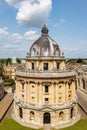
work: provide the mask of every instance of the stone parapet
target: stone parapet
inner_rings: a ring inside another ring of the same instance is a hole
[[[34,56],[36,57],[32,56],[32,57],[28,55],[26,56],[26,60],[27,60],[31,61],[29,60],[35,60],[35,61],[39,59],[39,60],[43,61],[41,60],[48,60],[46,61],[51,60],[53,61],[53,59],[56,60],[64,60],[65,57],[63,56],[57,57],[59,56],[52,56],[48,57],[47,55],[46,57]]]
[[[22,77],[20,76],[29,77],[30,77],[34,78],[32,77],[37,78],[39,77],[40,78],[58,78],[67,77],[74,76],[77,74],[73,71],[58,71],[54,72],[44,71],[40,72],[39,70],[39,72],[31,71],[18,71],[17,70],[16,75]]]

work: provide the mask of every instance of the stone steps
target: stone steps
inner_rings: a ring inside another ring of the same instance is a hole
[[[44,124],[44,130],[51,130],[50,124]]]

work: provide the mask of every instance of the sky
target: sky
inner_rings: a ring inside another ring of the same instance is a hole
[[[41,35],[41,29],[44,24],[46,24],[49,30],[49,36],[57,42],[60,47],[61,51],[64,52],[65,57],[68,58],[87,58],[87,0],[0,0],[0,58],[9,58],[7,57],[13,58],[11,57],[25,58],[27,53],[29,50],[34,41],[40,37]]]

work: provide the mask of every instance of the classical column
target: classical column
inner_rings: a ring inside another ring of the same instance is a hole
[[[21,98],[21,94],[22,86],[21,81],[18,81],[16,88],[16,96],[20,99]]]
[[[65,83],[62,83],[62,85],[63,91],[62,89],[63,93],[63,101],[65,104],[66,98],[66,92]]]
[[[40,83],[39,90],[39,103],[42,104],[42,97],[43,99],[42,90],[42,83]]]
[[[54,104],[54,86],[52,82],[51,89],[51,93],[52,95],[51,96],[52,104]]]
[[[29,98],[28,96],[29,104],[31,101],[31,90],[30,86],[31,88],[31,83],[29,82],[28,94]]]
[[[39,69],[39,61],[36,61],[36,68],[35,66],[37,72]]]
[[[69,88],[68,83],[67,81],[65,84],[65,90],[66,88],[65,93],[65,100],[67,103],[68,99],[68,86]]]
[[[54,83],[54,105],[56,102],[56,85]]]
[[[38,101],[38,82],[36,82],[35,85],[35,102],[37,105]]]
[[[53,61],[53,70],[56,71],[57,69],[56,61]]]
[[[56,104],[58,104],[58,87],[57,83],[55,84],[56,88]]]
[[[28,81],[27,90],[27,95],[28,97],[26,98],[29,100],[27,100],[29,104],[30,99],[29,95],[30,96],[29,92],[30,90],[30,83]]]
[[[75,98],[76,92],[76,88],[75,90],[76,85],[75,87],[75,81],[73,81],[71,85],[72,97],[73,98]]]
[[[26,101],[27,103],[29,98],[27,97],[29,96],[28,94],[29,90],[28,87],[28,82],[27,80],[25,86],[26,90],[25,88],[26,97]]]

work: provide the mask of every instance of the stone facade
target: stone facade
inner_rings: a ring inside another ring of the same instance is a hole
[[[4,67],[4,71],[3,74],[5,78],[8,78],[15,79],[15,74],[17,65],[15,64],[11,64],[7,65],[4,65],[3,69]]]
[[[87,71],[81,71],[83,72],[78,72],[77,75],[77,83],[78,89],[83,90],[81,91],[87,92]]]
[[[64,61],[65,59],[63,53],[62,54],[59,47],[55,42],[55,41],[50,39],[48,35],[48,29],[44,26],[42,29],[42,36],[32,45],[29,53],[27,53],[26,59],[26,63],[24,68],[19,68],[16,73],[16,89],[14,97],[14,111],[17,119],[21,122],[25,123],[26,125],[38,128],[43,127],[45,123],[46,124],[50,123],[51,127],[56,128],[60,125],[70,124],[69,123],[74,120],[77,119],[78,111],[77,105],[76,88],[76,73],[73,71],[66,70]],[[45,50],[43,52],[42,48],[42,45]],[[49,44],[49,46],[47,45],[45,44]]]
[[[2,79],[0,77],[0,100],[3,98],[4,94],[4,87]]]

